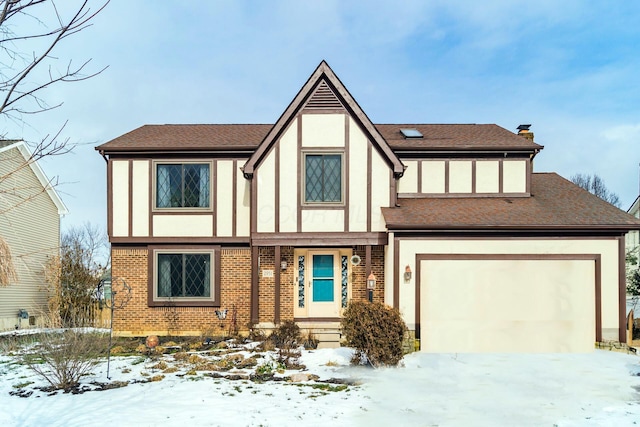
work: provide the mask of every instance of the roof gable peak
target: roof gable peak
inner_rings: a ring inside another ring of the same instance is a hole
[[[404,171],[404,166],[377,129],[329,66],[323,59],[318,66],[262,141],[256,150],[243,167],[244,174],[247,179],[251,179],[256,168],[301,109],[311,105],[316,107],[320,106],[325,109],[334,109],[339,105],[346,110],[361,127],[370,142],[379,149],[390,165],[396,177],[401,177]]]

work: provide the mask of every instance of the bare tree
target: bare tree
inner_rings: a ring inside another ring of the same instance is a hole
[[[577,173],[571,177],[571,181],[575,184],[579,186],[600,198],[617,207],[620,208],[621,202],[618,195],[608,190],[603,179],[596,174],[593,175]]]
[[[61,256],[52,258],[46,268],[46,282],[49,295],[49,317],[53,322],[55,326],[76,327],[81,326],[92,326],[95,314],[96,290],[101,277],[108,268],[107,247],[106,235],[96,226],[87,223],[82,227],[73,227],[62,235]]]
[[[90,59],[75,63],[71,60],[60,65],[62,61],[55,56],[56,48],[67,38],[76,35],[92,25],[92,21],[108,4],[109,0],[100,0],[96,7],[91,7],[91,0],[81,0],[71,7],[68,0],[57,2],[53,0],[0,0],[0,117],[7,122],[15,122],[25,125],[29,125],[27,118],[35,114],[42,113],[60,106],[63,102],[49,103],[44,99],[44,90],[58,84],[82,81],[100,74],[105,68],[90,71]],[[65,154],[74,148],[67,139],[61,139],[61,134],[66,122],[57,130],[47,135],[39,141],[25,141],[30,147],[32,154],[27,160],[0,174],[0,184],[7,182],[30,164],[44,157]],[[1,185],[0,196],[4,193],[22,199],[21,204],[38,194],[31,189],[25,193],[22,188]],[[2,256],[2,265],[8,267],[12,262],[8,256]],[[58,184],[55,177],[48,185],[52,187]],[[4,203],[4,212],[12,206]],[[7,135],[3,131],[0,139],[5,139]],[[0,285],[6,285],[5,281],[0,280]],[[71,12],[64,14],[62,10]],[[4,243],[0,235],[0,243]]]

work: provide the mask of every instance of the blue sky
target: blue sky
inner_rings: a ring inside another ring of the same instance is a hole
[[[104,227],[106,220],[106,164],[93,147],[145,124],[178,123],[274,123],[322,59],[330,65],[374,123],[495,123],[513,131],[521,123],[531,123],[536,140],[546,148],[536,157],[534,171],[556,171],[567,178],[576,173],[594,173],[601,176],[610,190],[618,194],[626,210],[639,193],[640,133],[640,29],[640,3],[593,1],[445,1],[225,1],[113,0],[86,31],[64,41],[55,54],[62,68],[70,58],[77,62],[91,57],[94,70],[109,66],[101,75],[85,82],[55,86],[42,94],[50,103],[65,102],[59,109],[27,118],[30,127],[0,120],[0,128],[7,137],[36,140],[54,132],[68,119],[63,135],[78,146],[73,153],[45,160],[42,165],[49,177],[59,176],[59,191],[71,212],[63,221],[63,227],[89,222]]]

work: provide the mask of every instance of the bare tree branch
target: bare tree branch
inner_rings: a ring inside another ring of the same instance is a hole
[[[592,175],[579,173],[572,176],[570,180],[575,184],[586,190],[609,203],[619,208],[622,205],[618,195],[610,191],[606,186],[603,179],[596,174]]]

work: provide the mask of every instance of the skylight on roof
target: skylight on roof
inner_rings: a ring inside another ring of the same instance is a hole
[[[423,134],[419,131],[417,129],[411,128],[406,128],[404,129],[400,129],[401,133],[403,134],[405,138],[423,138]]]

